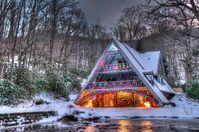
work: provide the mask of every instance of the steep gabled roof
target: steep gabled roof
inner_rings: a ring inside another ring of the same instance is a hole
[[[144,55],[140,55],[140,53],[139,53],[133,49],[129,47],[129,46],[114,39],[113,42],[120,50],[126,58],[130,63],[134,70],[137,74],[139,77],[149,89],[160,102],[164,104],[165,103],[169,103],[168,99],[166,98],[162,92],[172,93],[173,94],[174,92],[167,83],[163,87],[163,85],[156,81],[154,81],[154,85],[151,84],[149,80],[150,78],[150,76],[149,75],[145,75],[145,73],[147,73],[150,71],[157,70],[159,61],[159,57],[156,57],[161,53],[155,54],[153,53],[153,60],[157,62],[156,63],[155,65],[157,65],[156,68],[152,68],[149,66],[153,66],[151,61],[148,62],[143,62],[146,61],[141,59],[143,58],[147,59],[146,52]],[[144,63],[147,63],[148,66],[144,66],[147,65]],[[152,57],[152,54],[150,54],[151,55]],[[152,65],[149,65],[150,64]]]
[[[121,53],[131,66],[134,71],[139,77],[143,82],[145,85],[149,90],[155,97],[159,102],[161,104],[165,104],[169,103],[169,100],[164,96],[163,92],[170,93],[174,94],[174,92],[170,86],[169,86],[165,80],[164,79],[165,84],[163,85],[159,83],[159,82],[155,80],[153,85],[150,81],[152,79],[151,76],[154,76],[152,75],[157,74],[159,62],[160,62],[160,52],[158,51],[152,52],[140,53],[135,50],[126,44],[113,39],[113,41],[108,45],[99,59],[96,64],[88,78],[88,79],[85,85],[82,90],[83,91],[95,75],[95,71],[97,70],[98,66],[103,59],[106,52],[113,43]],[[148,74],[148,73],[153,73],[149,75]]]
[[[158,69],[160,57],[160,51],[153,51],[142,53],[140,53],[135,50],[126,44],[123,43],[130,51],[136,58],[142,66],[145,69],[143,70],[153,71],[154,74],[157,74],[158,73]]]

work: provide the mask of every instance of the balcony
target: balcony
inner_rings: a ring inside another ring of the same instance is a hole
[[[137,80],[123,80],[121,81],[117,81],[101,82],[93,82],[89,84],[86,88],[87,89],[108,89],[115,88],[113,89],[128,88],[138,88],[145,87],[144,83],[140,80],[139,81]]]
[[[96,70],[96,72],[103,73],[109,73],[120,72],[131,71],[132,70],[128,63],[119,63],[117,64],[113,64],[101,65],[97,68],[100,70]]]

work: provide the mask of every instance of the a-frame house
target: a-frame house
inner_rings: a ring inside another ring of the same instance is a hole
[[[155,51],[140,53],[135,50],[126,44],[113,39],[108,45],[99,59],[96,64],[88,78],[87,82],[83,87],[81,92],[77,98],[75,103],[80,106],[87,107],[157,107],[162,106],[169,103],[169,101],[173,96],[175,94],[173,90],[165,80],[163,77],[164,75],[164,70],[161,58],[160,51]]]

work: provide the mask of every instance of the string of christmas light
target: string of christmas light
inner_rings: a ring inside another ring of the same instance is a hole
[[[89,84],[86,88],[87,89],[96,89],[111,88],[118,88],[125,87],[123,88],[132,87],[143,87],[145,86],[143,82],[141,80],[137,81],[139,80],[128,80],[124,81],[120,80],[122,81],[118,81],[104,82],[94,82]]]
[[[149,96],[142,92],[134,90],[124,89],[126,90],[114,90],[102,91],[98,91],[92,92],[85,96],[79,100],[79,103],[81,103],[87,98],[90,96],[92,97],[93,96],[97,94],[97,93],[101,94],[110,93],[122,92],[133,93],[141,96],[157,104],[158,104],[158,101],[150,96]]]
[[[113,71],[126,70],[131,69],[128,63],[122,63],[118,64],[112,64],[100,65],[99,68],[101,67],[101,71],[98,71],[98,70],[95,72],[109,72]]]

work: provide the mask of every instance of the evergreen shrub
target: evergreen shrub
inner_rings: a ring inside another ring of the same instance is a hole
[[[55,72],[56,71],[50,70],[46,72],[46,79],[48,82],[48,86],[46,90],[50,92],[52,92],[56,95],[61,96],[67,98],[68,98],[69,94],[69,92],[67,88],[63,77]]]
[[[27,91],[28,91],[28,95],[29,97],[35,94],[36,94],[37,90],[36,89],[33,85],[34,77],[32,72],[27,68],[24,68],[20,67],[16,69],[16,77],[15,84],[24,89]]]
[[[17,99],[25,99],[27,97],[28,91],[25,91],[27,90],[14,84],[7,80],[0,80],[0,100],[1,104],[10,104],[15,103],[19,100]]]
[[[186,87],[186,91],[189,97],[190,96],[192,98],[199,100],[199,81],[194,81],[185,85]]]
[[[64,76],[64,80],[67,85],[68,89],[71,91],[80,91],[81,89],[81,85],[79,80],[76,75],[69,74],[65,74]]]

